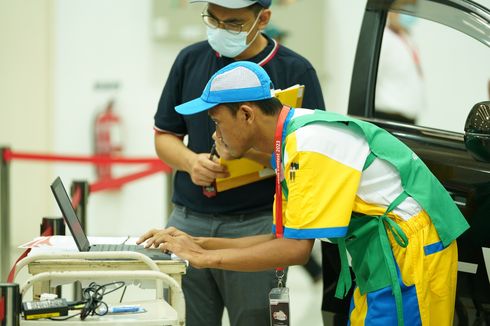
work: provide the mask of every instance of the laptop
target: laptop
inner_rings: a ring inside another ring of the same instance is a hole
[[[61,180],[58,176],[50,187],[55,197],[66,223],[68,226],[72,234],[76,244],[80,252],[109,251],[133,251],[142,253],[154,260],[171,260],[171,255],[163,252],[156,248],[145,248],[140,245],[110,244],[102,244],[90,245],[89,241],[85,233],[73,207],[71,201]]]

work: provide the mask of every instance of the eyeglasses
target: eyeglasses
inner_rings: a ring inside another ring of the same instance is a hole
[[[225,22],[221,21],[207,13],[206,8],[201,14],[202,19],[205,25],[211,28],[215,29],[219,28],[223,29],[232,34],[238,34],[243,31],[243,27],[247,24],[245,23],[241,24],[237,23]]]

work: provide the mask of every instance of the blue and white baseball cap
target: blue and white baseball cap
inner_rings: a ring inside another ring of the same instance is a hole
[[[212,108],[223,103],[231,103],[253,101],[267,99],[274,97],[274,89],[273,84],[265,70],[257,64],[249,61],[237,61],[222,68],[213,75],[208,82],[201,96],[198,98],[174,107],[179,114],[188,115],[198,113]]]
[[[252,5],[256,3],[260,5],[265,8],[269,8],[271,4],[271,0],[217,0],[190,0],[190,3],[201,2],[206,2],[215,4],[219,6],[231,9],[235,9],[244,8]]]

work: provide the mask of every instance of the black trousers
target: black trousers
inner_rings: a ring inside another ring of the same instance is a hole
[[[338,245],[323,241],[321,243],[323,275],[323,291],[322,310],[325,311],[335,313],[335,325],[346,325],[348,320],[350,303],[355,286],[354,281],[354,275],[351,269],[351,276],[353,281],[353,285],[344,299],[339,299],[335,298],[335,292],[341,267]]]

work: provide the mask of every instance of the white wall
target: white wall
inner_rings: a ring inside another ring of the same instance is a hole
[[[113,95],[116,99],[115,110],[124,120],[124,156],[136,156],[155,157],[153,145],[153,118],[163,84],[177,49],[158,46],[152,41],[151,24],[151,1],[111,0],[56,1],[55,86],[54,127],[54,151],[58,153],[77,154],[92,154],[92,125],[95,116]],[[161,173],[157,176],[148,177],[129,184],[119,191],[94,193],[89,197],[88,216],[88,233],[92,235],[139,235],[150,227],[164,225],[167,208],[165,204],[166,197],[164,177]],[[91,182],[95,181],[94,168],[90,166],[56,165],[55,174],[61,176],[67,188],[72,179],[85,179]],[[117,91],[96,89],[94,84],[114,82],[120,85]],[[139,170],[141,166],[128,167],[118,166],[114,174],[118,176]]]
[[[51,76],[52,64],[52,7],[50,1],[0,0],[0,146],[8,146],[14,151],[47,152],[51,151],[52,127],[52,80]],[[21,243],[26,241],[39,234],[39,225],[42,216],[49,214],[49,204],[46,199],[49,190],[48,185],[51,170],[49,164],[21,161],[13,161],[10,170],[10,201],[11,221],[9,230],[11,243],[11,261],[21,253],[16,247]],[[8,269],[10,265],[2,266],[2,270]],[[7,226],[2,224],[2,228]]]

